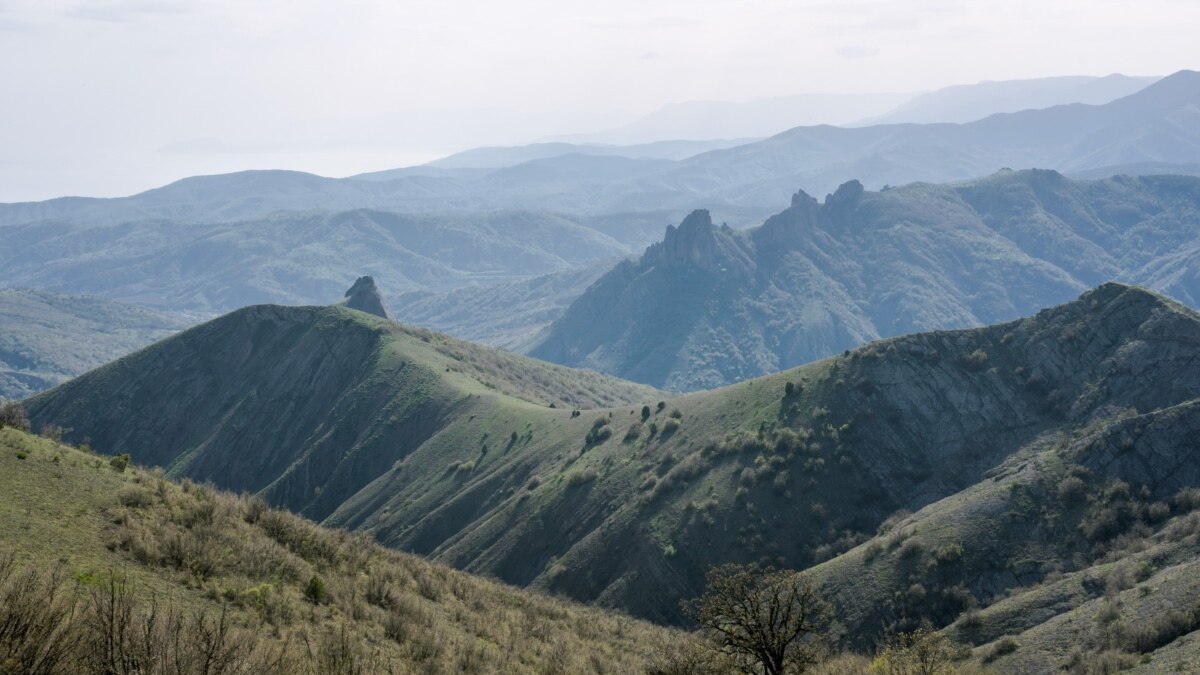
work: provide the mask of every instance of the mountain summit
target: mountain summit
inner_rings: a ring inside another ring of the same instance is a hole
[[[1073,181],[1052,170],[1003,171],[985,179],[954,185],[915,184],[868,192],[860,181],[845,182],[821,202],[801,190],[793,195],[791,206],[750,231],[714,226],[708,211],[695,211],[637,260],[622,262],[583,293],[528,351],[532,356],[560,364],[588,368],[671,390],[689,391],[720,386],[823,358],[875,339],[909,333],[983,325],[1008,320],[1069,299],[1089,287],[1114,279],[1146,284],[1192,305],[1200,298],[1194,213],[1200,203],[1200,179],[1175,176],[1119,177],[1098,181]]]
[[[338,303],[339,305],[364,312],[387,319],[393,318],[384,303],[381,295],[372,277],[367,275],[358,278],[346,292],[343,300]]]

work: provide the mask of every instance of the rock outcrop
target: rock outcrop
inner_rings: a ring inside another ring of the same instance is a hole
[[[371,276],[362,276],[356,280],[352,286],[346,292],[343,300],[336,304],[391,320],[393,317],[384,304],[382,297]]]

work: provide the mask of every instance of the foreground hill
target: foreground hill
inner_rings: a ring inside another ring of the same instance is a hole
[[[184,328],[193,323],[184,318],[155,312],[144,308],[86,296],[72,296],[28,289],[0,289],[0,399],[19,399],[51,387],[122,356]]]
[[[641,673],[656,646],[679,637],[666,630],[625,617],[518,590],[379,547],[363,537],[322,529],[299,517],[267,508],[260,500],[236,496],[186,482],[179,485],[151,472],[11,429],[0,429],[0,625],[0,671],[18,673],[61,674],[131,672],[290,674],[506,672],[511,673]]]
[[[1146,290],[1108,283],[1077,300],[1019,321],[978,329],[920,334],[878,342],[840,356],[725,388],[658,402],[651,392],[598,379],[565,390],[609,390],[608,398],[576,403],[635,402],[577,413],[558,403],[570,372],[403,328],[342,308],[250,308],[189,331],[28,401],[34,423],[59,423],[106,452],[122,448],[141,461],[238,489],[464,569],[666,621],[679,621],[678,600],[698,594],[706,568],[725,561],[759,561],[819,572],[837,607],[847,643],[870,644],[882,629],[922,621],[962,627],[963,640],[1003,652],[1006,633],[1021,633],[1019,659],[1053,660],[1070,637],[1067,613],[1094,598],[1095,576],[1142,550],[1161,550],[1150,569],[1193,578],[1174,565],[1191,551],[1189,489],[1200,487],[1191,414],[1200,398],[1200,315]],[[1191,608],[1191,586],[1165,586],[1162,597]],[[1017,622],[1007,608],[1021,595],[1039,608]],[[1085,584],[1082,596],[1067,583],[1050,595],[1036,589],[1064,578]],[[1129,598],[1123,606],[1159,616],[1158,608]],[[1134,644],[1113,638],[1117,652]]]
[[[343,307],[252,306],[201,325],[66,384],[29,402],[41,420],[56,419],[97,448],[127,450],[140,463],[165,467],[170,473],[262,495],[271,501],[320,520],[398,462],[425,448],[459,444],[454,457],[441,458],[439,472],[451,460],[481,459],[492,447],[499,456],[522,444],[508,435],[528,437],[535,429],[519,419],[535,418],[558,427],[573,410],[655,398],[655,390],[586,371],[572,370],[459,341]],[[481,427],[484,437],[464,441],[459,434],[467,427]]]
[[[1074,182],[1053,171],[1007,171],[975,182],[953,185],[916,184],[870,193],[857,182],[846,183],[821,204],[801,191],[790,207],[749,232],[715,226],[707,211],[696,211],[637,259],[621,263],[582,294],[529,352],[534,356],[559,363],[587,367],[673,390],[693,390],[726,384],[829,356],[873,339],[918,331],[975,326],[1011,319],[1066,300],[1109,278],[1147,284],[1194,306],[1200,301],[1200,178],[1164,176]]]

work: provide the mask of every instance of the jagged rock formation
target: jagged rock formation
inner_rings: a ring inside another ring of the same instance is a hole
[[[1165,176],[1076,182],[1052,171],[1006,171],[973,183],[945,186],[917,184],[870,193],[857,181],[846,182],[821,203],[801,190],[793,196],[790,207],[749,231],[736,231],[714,225],[708,211],[695,211],[638,259],[621,263],[578,298],[528,353],[553,362],[590,368],[669,389],[687,391],[723,385],[835,354],[873,339],[921,331],[982,325],[1010,319],[1065,300],[1110,278],[1146,283],[1193,305],[1200,303],[1200,179]]]
[[[371,276],[363,276],[358,278],[346,292],[343,300],[336,304],[387,319],[394,319],[383,302],[382,297]]]

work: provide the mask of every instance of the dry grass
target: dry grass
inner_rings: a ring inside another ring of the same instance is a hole
[[[257,498],[234,495],[185,481],[179,485],[140,468],[118,473],[101,457],[4,429],[6,481],[37,478],[36,470],[52,467],[61,476],[62,500],[70,501],[74,484],[99,486],[101,526],[85,518],[77,521],[91,535],[77,538],[126,563],[124,568],[39,570],[48,561],[30,558],[17,530],[0,523],[0,540],[17,546],[0,563],[0,589],[7,614],[39,618],[21,650],[3,645],[5,654],[33,654],[49,645],[75,645],[44,669],[0,665],[0,672],[200,672],[192,669],[115,667],[117,661],[193,663],[207,659],[204,654],[231,650],[241,655],[213,673],[499,672],[514,673],[631,673],[644,671],[656,645],[675,639],[673,632],[620,615],[522,591],[380,547],[363,536],[325,529],[293,514],[269,508]],[[315,576],[321,579],[327,593],[319,605],[306,600],[303,590]],[[111,643],[118,633],[123,656],[97,656],[97,645]],[[9,450],[18,445],[28,457],[8,460]],[[88,553],[70,558],[94,560],[103,557]]]

